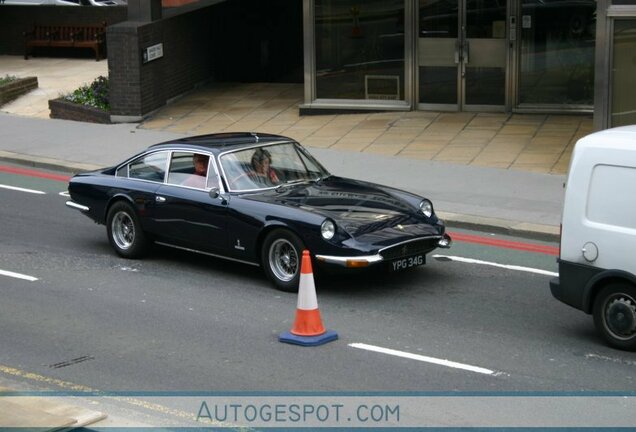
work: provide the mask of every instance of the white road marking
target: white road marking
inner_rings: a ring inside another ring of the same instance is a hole
[[[381,353],[395,356],[420,361],[435,364],[452,368],[465,370],[472,372],[490,375],[498,375],[495,371],[484,368],[455,362],[443,359],[439,359],[431,357],[395,350],[362,343],[353,343],[348,346],[356,348]]]
[[[14,278],[21,279],[33,282],[38,280],[38,278],[31,276],[13,272],[2,270],[0,270],[0,275],[3,276],[13,277]]]
[[[625,364],[631,366],[636,366],[636,361],[628,360],[620,358],[605,356],[592,353],[589,353],[584,355],[585,358],[590,359],[596,359],[600,360],[609,361],[615,363]]]
[[[29,193],[36,194],[46,194],[45,192],[36,190],[22,188],[6,185],[0,184],[0,188],[2,188],[12,190]]]
[[[70,197],[70,193],[69,195],[68,191],[62,191],[64,192],[59,192],[59,195],[66,197]]]
[[[437,255],[433,255],[432,258],[437,258],[448,259],[454,261],[475,264],[485,265],[512,270],[520,271],[556,277],[559,273],[539,269],[521,266],[501,264],[492,262],[478,260],[474,259],[455,256]]]

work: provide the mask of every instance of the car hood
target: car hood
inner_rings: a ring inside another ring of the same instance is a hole
[[[435,235],[439,232],[424,217],[411,203],[389,192],[389,188],[361,181],[337,177],[331,177],[319,182],[304,183],[285,187],[276,191],[268,191],[263,194],[253,195],[252,198],[297,208],[333,219],[339,228],[344,230],[351,236],[360,240],[367,236],[396,237],[419,235]],[[364,239],[376,243],[371,238]]]

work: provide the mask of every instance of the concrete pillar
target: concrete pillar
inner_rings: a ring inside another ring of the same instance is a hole
[[[128,0],[128,20],[136,22],[150,22],[158,20],[162,18],[162,0]]]

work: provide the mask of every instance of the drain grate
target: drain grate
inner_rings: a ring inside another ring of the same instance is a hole
[[[65,361],[49,365],[48,366],[49,368],[53,368],[57,369],[87,361],[92,360],[95,358],[92,356],[83,356],[81,357],[80,357]]]

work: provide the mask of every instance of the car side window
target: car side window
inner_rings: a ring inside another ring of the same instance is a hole
[[[164,181],[168,156],[168,152],[158,152],[143,156],[128,164],[128,177],[131,178],[141,179],[151,181],[160,182]]]
[[[170,184],[191,187],[200,189],[218,187],[218,177],[214,168],[214,164],[209,163],[211,156],[207,154],[190,152],[173,152],[169,169],[167,182]]]

